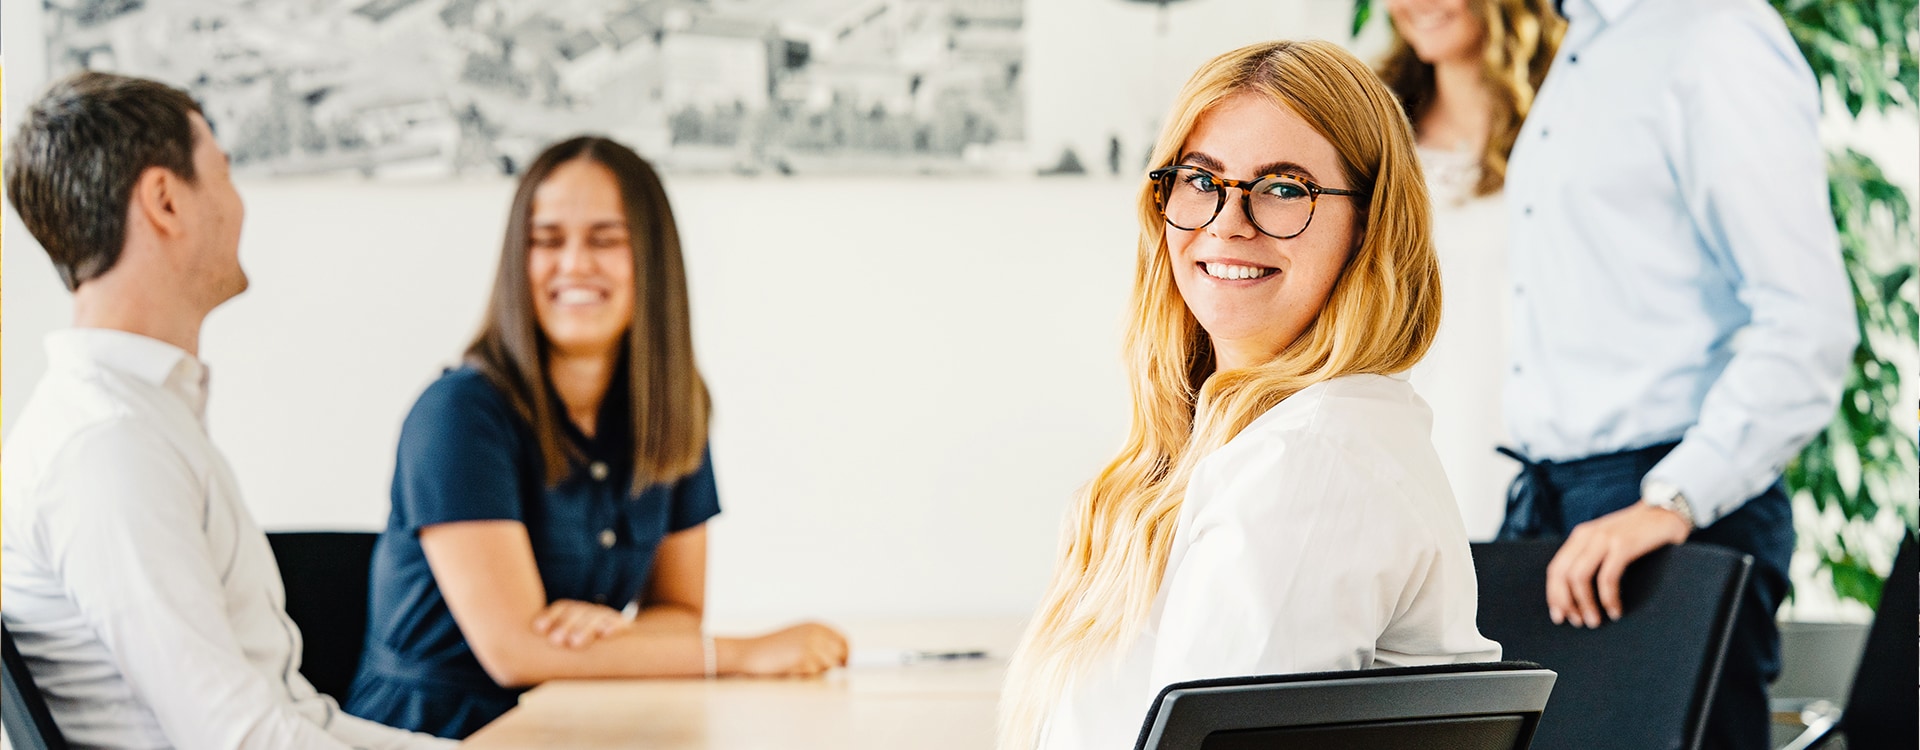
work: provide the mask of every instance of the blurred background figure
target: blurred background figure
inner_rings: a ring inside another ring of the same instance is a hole
[[[497,277],[485,321],[462,363],[426,389],[403,425],[396,461],[390,521],[375,550],[365,655],[346,708],[357,715],[450,738],[463,738],[512,708],[523,689],[557,678],[753,675],[811,676],[845,663],[848,645],[840,634],[819,624],[803,624],[754,639],[705,636],[707,522],[721,511],[708,442],[710,396],[695,363],[680,235],[660,179],[649,164],[630,149],[606,138],[579,137],[553,145],[532,161],[513,199]]]
[[[1755,563],[1709,721],[1708,747],[1768,748],[1768,686],[1780,668],[1775,612],[1787,592],[1794,531],[1781,469],[1833,415],[1859,334],[1828,197],[1816,81],[1778,14],[1761,0],[1567,0],[1568,29],[1550,75],[1516,141],[1509,173],[1514,317],[1506,415],[1524,470],[1516,479],[1501,537],[1569,536],[1548,570],[1548,606],[1553,620],[1591,628],[1622,616],[1617,583],[1628,563],[1662,546],[1694,539],[1752,554]]]
[[[1433,441],[1446,471],[1471,540],[1492,540],[1504,516],[1507,488],[1513,476],[1512,462],[1495,451],[1508,441],[1500,404],[1508,363],[1508,229],[1503,196],[1508,156],[1565,31],[1565,23],[1548,0],[1389,0],[1386,5],[1393,33],[1391,49],[1379,73],[1400,100],[1414,128],[1418,151],[1434,206],[1433,233],[1445,291],[1441,327],[1432,349],[1413,372],[1413,384],[1434,410]]]

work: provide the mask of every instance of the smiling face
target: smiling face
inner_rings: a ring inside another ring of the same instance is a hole
[[[587,356],[614,356],[631,323],[634,307],[634,253],[618,183],[612,171],[595,161],[577,159],[558,166],[536,189],[531,202],[528,270],[536,317],[550,347],[559,354]]]
[[[1357,216],[1365,197],[1320,196],[1307,230],[1285,241],[1259,231],[1244,213],[1240,190],[1229,189],[1225,207],[1209,225],[1190,231],[1167,226],[1166,238],[1175,284],[1186,305],[1211,338],[1221,371],[1269,361],[1308,328],[1320,312],[1359,239]],[[1299,117],[1261,94],[1240,92],[1225,99],[1199,117],[1177,163],[1198,166],[1226,179],[1251,180],[1267,174],[1288,174],[1328,188],[1349,189],[1335,147]]]
[[[1388,12],[1395,30],[1408,44],[1421,61],[1430,64],[1476,60],[1484,45],[1487,31],[1484,23],[1476,17],[1469,6],[1470,0],[1388,0]]]

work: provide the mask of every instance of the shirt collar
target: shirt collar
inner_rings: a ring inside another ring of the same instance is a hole
[[[1598,16],[1598,20],[1608,24],[1615,23],[1637,4],[1641,0],[1566,0],[1563,7],[1565,15],[1570,22],[1590,16]]]
[[[202,362],[181,348],[153,338],[119,330],[95,328],[76,328],[53,332],[47,337],[46,346],[51,367],[82,365],[110,369],[162,388],[182,398],[198,416],[204,417],[210,372]]]
[[[587,437],[569,415],[566,405],[549,384],[550,403],[564,435],[590,457],[610,459],[632,458],[634,441],[629,403],[630,397],[626,364],[623,359],[618,366],[601,401],[597,414],[595,436]]]

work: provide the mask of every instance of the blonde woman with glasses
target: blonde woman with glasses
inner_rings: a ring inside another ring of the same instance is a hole
[[[1465,532],[1429,435],[1430,410],[1404,379],[1434,338],[1441,307],[1439,276],[1429,231],[1429,204],[1409,127],[1395,98],[1363,63],[1328,42],[1273,42],[1238,49],[1207,62],[1185,85],[1157,145],[1138,200],[1141,229],[1127,350],[1135,406],[1128,443],[1070,508],[1054,578],[1010,668],[1002,715],[1002,747],[1066,749],[1127,747],[1160,687],[1178,681],[1224,676],[1496,660],[1500,646],[1477,633],[1475,580]]]

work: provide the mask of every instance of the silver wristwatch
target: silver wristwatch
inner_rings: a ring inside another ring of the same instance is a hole
[[[1678,487],[1668,482],[1652,479],[1643,482],[1642,491],[1642,502],[1653,507],[1664,509],[1675,513],[1685,520],[1689,531],[1695,529],[1695,518],[1690,503]]]

